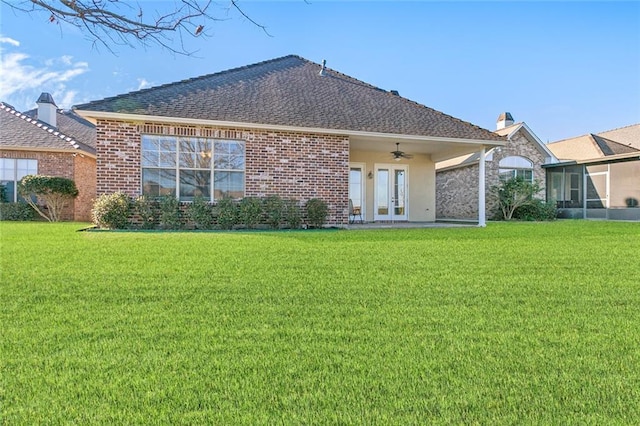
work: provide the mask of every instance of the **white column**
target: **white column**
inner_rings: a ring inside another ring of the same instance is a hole
[[[485,162],[486,150],[484,146],[483,146],[479,154],[479,170],[478,193],[478,227],[486,227],[486,219],[485,186]]]

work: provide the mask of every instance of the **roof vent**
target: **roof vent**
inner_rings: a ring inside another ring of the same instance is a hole
[[[392,95],[399,96],[399,92],[396,90],[390,90],[390,92]]]
[[[322,76],[324,75],[324,71],[326,67],[326,60],[323,59],[322,64],[321,71],[320,69],[319,75]]]
[[[500,130],[510,126],[514,124],[514,120],[512,116],[509,112],[504,112],[499,115],[497,122],[496,129],[496,130]]]
[[[51,94],[43,92],[40,96],[36,102],[38,106],[37,116],[38,120],[42,121],[46,123],[52,127],[57,127],[57,107],[55,103]]]

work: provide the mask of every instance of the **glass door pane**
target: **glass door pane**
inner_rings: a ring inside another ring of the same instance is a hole
[[[350,167],[349,184],[349,197],[352,201],[354,209],[358,209],[362,212],[362,207],[363,202],[362,198],[363,178],[363,172],[361,167]]]
[[[384,168],[377,169],[376,178],[376,214],[379,216],[389,216],[389,209],[390,205],[389,200],[389,170]],[[380,217],[381,220],[387,219],[387,217]]]
[[[396,169],[394,172],[393,199],[394,203],[394,216],[406,216],[406,191],[405,170]]]

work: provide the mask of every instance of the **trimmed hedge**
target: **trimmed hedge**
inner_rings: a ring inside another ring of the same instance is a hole
[[[202,197],[196,197],[191,203],[181,203],[174,197],[165,197],[153,198],[141,196],[133,200],[123,192],[100,196],[94,203],[92,214],[94,224],[103,229],[163,229],[167,230],[180,229],[241,229],[266,228],[279,229],[283,227],[291,229],[299,229],[303,222],[303,217],[307,216],[307,225],[314,227],[322,227],[326,222],[328,215],[327,203],[319,199],[310,199],[304,212],[299,201],[294,199],[283,199],[277,196],[271,196],[266,198],[250,197],[238,200],[226,197],[213,204]]]

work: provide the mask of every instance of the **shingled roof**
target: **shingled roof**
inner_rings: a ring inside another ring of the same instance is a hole
[[[563,140],[547,144],[547,146],[559,159],[570,160],[584,160],[624,154],[640,152],[640,151],[632,146],[626,145],[595,134],[588,134],[577,137]]]
[[[116,96],[75,106],[75,110],[196,119],[266,125],[410,135],[430,137],[499,141],[506,140],[492,132],[358,80],[328,68],[320,74],[322,66],[295,55],[291,55],[255,64]]]
[[[95,156],[95,128],[92,124],[71,112],[57,111],[57,121],[58,127],[55,128],[36,118],[37,114],[32,111],[25,113],[19,112],[9,105],[0,102],[0,148],[15,148],[39,150],[68,151],[81,151]]]

